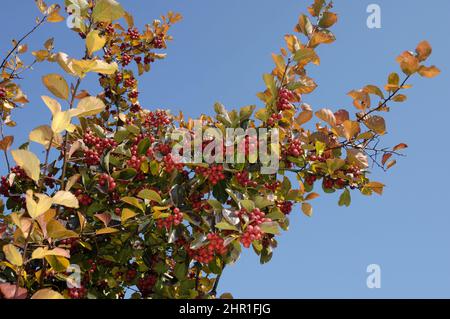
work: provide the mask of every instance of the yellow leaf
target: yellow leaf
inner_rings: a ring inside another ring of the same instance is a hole
[[[10,152],[18,166],[19,166],[24,170],[28,177],[29,177],[36,182],[38,182],[40,175],[40,162],[36,155],[30,151],[24,150],[14,150]]]
[[[125,12],[121,5],[117,1],[113,0],[98,0],[93,10],[92,16],[95,22],[111,22],[118,19],[122,18],[125,14]]]
[[[132,209],[124,208],[122,212],[121,219],[122,224],[123,224],[128,220],[136,216],[137,215],[134,211],[130,210]]]
[[[96,30],[93,30],[87,35],[86,40],[86,46],[88,50],[88,54],[91,55],[95,52],[102,49],[105,46],[106,42],[106,38],[100,36],[100,31]]]
[[[313,213],[313,209],[311,204],[305,202],[303,203],[302,204],[302,210],[305,215],[309,217],[311,217]]]
[[[17,247],[11,244],[8,244],[3,246],[3,253],[4,253],[7,260],[12,264],[16,266],[22,266],[23,264],[23,260],[22,256]]]
[[[59,256],[63,257],[70,258],[70,254],[69,251],[61,248],[55,248],[51,250],[49,250],[46,246],[45,248],[41,247],[37,247],[33,252],[32,255],[32,259],[42,259],[47,256]]]
[[[58,113],[61,112],[62,109],[60,103],[54,99],[50,97],[46,96],[42,96],[41,98],[44,102],[51,112],[53,116]]]
[[[300,43],[298,39],[295,35],[285,35],[285,37],[284,37],[288,48],[291,53],[294,53],[300,49]]]
[[[75,73],[80,77],[85,77],[86,73],[91,72],[95,72],[110,75],[115,73],[118,69],[117,63],[108,63],[102,60],[72,60],[71,65]]]
[[[71,115],[70,111],[66,111],[64,112],[59,112],[54,115],[52,122],[52,129],[55,134],[58,134],[66,130],[71,132]]]
[[[52,130],[48,125],[44,125],[38,127],[31,132],[30,131],[29,137],[30,141],[32,141],[40,144],[47,148],[49,147],[50,141],[52,141],[52,145],[59,145],[61,141],[61,137],[57,135],[55,137],[55,135]]]
[[[73,231],[69,230],[68,230],[59,222],[53,219],[54,220],[50,220],[47,224],[47,229],[48,237],[52,238],[53,239],[58,240],[70,238],[75,238],[79,237],[78,234]]]
[[[59,14],[60,9],[61,9],[59,5],[52,5],[54,6],[49,9],[50,13],[48,14],[47,21],[52,23],[56,23],[61,22],[65,20],[65,18]]]
[[[52,204],[52,198],[46,195],[42,194],[34,194],[32,190],[28,190],[26,194],[26,205],[28,213],[29,214],[31,218],[35,219],[39,217],[41,215],[45,213],[51,208]],[[35,195],[38,199],[38,201],[33,200]]]
[[[81,174],[76,174],[72,176],[71,176],[68,181],[65,188],[66,191],[70,191],[70,190],[80,178],[81,176]]]
[[[49,288],[45,288],[38,291],[30,298],[33,299],[48,299],[46,300],[53,299],[65,299],[60,293],[53,290]]]
[[[96,231],[96,235],[102,235],[115,233],[119,232],[119,230],[114,228],[106,227],[108,228],[99,229],[101,230]]]
[[[50,92],[56,96],[57,97],[66,100],[68,100],[69,96],[69,87],[66,81],[61,75],[57,74],[50,74],[43,77],[42,80],[44,84]]]
[[[102,112],[106,107],[103,101],[96,97],[90,96],[85,98],[84,98],[78,103],[77,108],[72,111],[73,116],[84,117],[93,116],[98,114]]]
[[[74,76],[78,76],[73,67],[73,59],[69,58],[69,57],[66,53],[60,52],[57,54],[56,55],[56,61],[65,72],[69,74]]]
[[[58,191],[53,197],[53,204],[58,205],[59,205],[70,208],[79,208],[79,206],[78,199],[71,192],[65,191]]]

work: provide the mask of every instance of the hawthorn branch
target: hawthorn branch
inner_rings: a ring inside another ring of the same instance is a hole
[[[403,87],[409,79],[411,76],[412,75],[408,75],[403,81],[397,89],[395,90],[386,98],[384,100],[379,106],[371,110],[366,113],[356,121],[361,122],[362,122],[371,114],[375,112],[380,110],[387,105],[387,103],[391,101],[393,97],[395,97],[397,94]]]
[[[16,42],[15,46],[10,50],[2,62],[0,66],[0,69],[3,69],[7,63],[12,54],[14,53],[23,41],[27,38],[35,31],[46,21],[48,16],[46,14],[33,28],[20,39]]]

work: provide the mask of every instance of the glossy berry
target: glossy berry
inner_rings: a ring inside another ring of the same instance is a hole
[[[0,99],[2,99],[6,98],[6,89],[4,87],[0,87]]]
[[[99,179],[99,186],[100,186],[105,189],[109,192],[113,192],[116,189],[117,185],[114,179],[115,178],[113,178],[107,174],[102,174]]]
[[[154,38],[152,43],[154,47],[154,48],[159,49],[165,48],[164,47],[164,42],[162,38],[158,36],[157,36],[155,37]]]
[[[167,231],[171,229],[173,225],[174,226],[177,226],[181,224],[183,220],[184,214],[177,208],[175,208],[170,216],[166,218],[162,218],[157,220],[157,227],[160,229],[166,229]]]
[[[280,111],[291,110],[293,107],[291,103],[292,102],[293,102],[295,98],[294,93],[284,88],[283,88],[279,91],[279,95],[277,105],[277,109]]]
[[[213,185],[215,185],[219,182],[225,179],[225,177],[223,165],[218,164],[220,165],[213,165],[207,168],[203,167],[197,167],[195,170],[196,174],[202,175],[203,176],[207,178],[209,182]]]
[[[123,67],[127,66],[132,61],[132,57],[126,53],[122,55],[121,63]]]
[[[271,127],[275,126],[282,118],[282,117],[281,113],[275,114],[275,113],[271,115],[271,116],[267,121],[267,125]]]
[[[81,286],[80,288],[71,288],[68,290],[69,296],[72,299],[82,299],[86,298],[87,294],[87,290],[85,287]]]
[[[130,38],[130,39],[134,40],[138,40],[140,38],[140,34],[138,30],[135,28],[131,28],[129,29],[128,30],[127,34]]]
[[[249,176],[249,174],[247,171],[244,171],[236,173],[236,178],[239,184],[245,187],[255,187],[259,184],[255,181],[252,181]]]

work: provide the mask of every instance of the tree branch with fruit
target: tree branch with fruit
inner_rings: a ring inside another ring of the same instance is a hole
[[[257,94],[262,104],[245,106],[239,110],[228,110],[218,102],[214,107],[216,116],[199,115],[201,133],[212,129],[225,133],[227,129],[262,129],[279,135],[277,158],[280,167],[272,174],[262,174],[263,161],[252,159],[251,151],[261,147],[260,139],[247,136],[231,145],[222,143],[219,151],[232,157],[244,155],[244,163],[189,163],[176,160],[172,150],[179,141],[173,138],[173,133],[182,128],[188,135],[195,135],[195,120],[163,109],[146,110],[139,100],[139,77],[150,71],[153,64],[166,57],[164,51],[172,38],[168,31],[182,19],[180,14],[171,12],[139,29],[130,13],[114,0],[65,0],[66,9],[78,5],[79,23],[72,29],[86,52],[80,59],[63,52],[54,52],[53,39],[46,40],[43,49],[32,52],[35,62],[58,64],[61,72],[43,76],[42,107],[48,107],[49,124],[36,127],[30,132],[28,141],[13,150],[13,135],[6,136],[5,130],[14,131],[14,110],[29,101],[20,89],[18,73],[27,68],[25,63],[18,63],[18,56],[26,53],[25,37],[16,43],[1,65],[2,77],[0,84],[1,132],[0,149],[5,153],[7,172],[0,180],[0,296],[4,298],[73,298],[217,298],[218,284],[225,267],[237,262],[243,249],[252,248],[264,264],[270,261],[277,246],[277,237],[289,228],[289,217],[297,203],[308,217],[313,214],[312,201],[322,193],[339,193],[339,206],[350,206],[352,190],[367,195],[382,194],[384,185],[371,179],[370,162],[386,170],[391,168],[407,146],[404,142],[390,148],[379,146],[388,128],[382,113],[390,111],[391,104],[407,101],[403,91],[410,88],[406,81],[414,75],[430,78],[439,75],[437,67],[424,65],[433,50],[427,41],[421,42],[414,52],[406,51],[396,58],[406,78],[402,83],[397,73],[391,73],[384,88],[372,85],[348,92],[357,111],[352,116],[348,110],[314,109],[304,101],[318,87],[307,71],[307,66],[320,64],[317,47],[336,41],[330,29],[338,20],[331,1],[317,0],[308,8],[309,15],[301,14],[293,34],[285,35],[286,47],[273,56],[275,66],[271,73],[264,74],[264,90]],[[41,22],[56,23],[66,20],[61,14],[59,5],[48,6],[41,0],[36,2],[42,15]],[[101,93],[94,95],[98,88],[86,87],[84,78],[97,76]],[[43,161],[29,149],[30,143],[41,144],[45,155]],[[203,150],[217,142],[207,134],[202,134],[201,146]],[[79,282],[74,283],[73,267],[80,269]]]

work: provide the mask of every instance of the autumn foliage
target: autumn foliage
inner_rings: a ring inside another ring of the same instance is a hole
[[[310,202],[322,193],[339,193],[339,206],[350,206],[352,190],[367,195],[382,194],[384,185],[370,179],[370,167],[391,168],[406,145],[401,143],[394,147],[380,148],[382,138],[388,129],[382,114],[406,99],[407,81],[412,76],[433,77],[439,74],[437,67],[424,65],[432,50],[427,42],[421,42],[414,52],[405,51],[397,59],[403,74],[391,73],[385,86],[368,85],[349,93],[356,111],[345,110],[315,109],[304,102],[318,85],[308,76],[306,67],[320,64],[317,47],[336,41],[330,29],[338,20],[330,2],[316,0],[308,9],[309,15],[300,15],[293,34],[285,35],[286,47],[273,56],[275,67],[271,73],[264,74],[265,89],[258,94],[262,104],[229,111],[219,103],[214,106],[216,117],[201,115],[203,130],[214,127],[223,132],[228,128],[263,128],[279,131],[279,170],[273,174],[261,174],[262,163],[247,156],[245,163],[181,163],[173,158],[172,149],[176,142],[171,134],[178,129],[193,130],[194,121],[165,110],[146,110],[139,100],[139,76],[150,71],[152,65],[165,57],[164,50],[172,39],[169,29],[181,19],[181,15],[171,12],[141,29],[134,25],[133,18],[115,0],[65,0],[68,17],[62,17],[62,6],[36,1],[42,16],[32,31],[45,23],[58,23],[63,28],[67,19],[72,20],[74,34],[85,49],[84,56],[76,58],[62,52],[54,52],[53,39],[46,41],[43,48],[32,52],[33,63],[21,61],[28,49],[24,41],[32,32],[14,43],[12,50],[2,60],[0,90],[1,150],[4,154],[7,173],[0,182],[0,297],[9,298],[216,298],[219,280],[225,266],[237,261],[242,250],[251,247],[263,263],[269,262],[277,245],[277,236],[289,227],[289,217],[299,203],[304,214],[311,216],[313,210]],[[38,126],[30,132],[28,141],[16,148],[12,148],[15,122],[14,110],[29,101],[18,85],[20,77],[29,75],[31,67],[39,68],[46,63],[59,64],[61,73],[42,77],[42,107],[48,107],[49,125]],[[247,138],[235,145],[233,156],[258,147],[259,140]],[[99,88],[84,87],[83,79],[97,76],[102,94],[90,95]],[[41,144],[43,157],[29,150],[29,143]],[[205,136],[201,145],[206,148],[211,140]],[[75,4],[78,12],[71,11]]]

